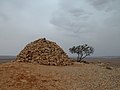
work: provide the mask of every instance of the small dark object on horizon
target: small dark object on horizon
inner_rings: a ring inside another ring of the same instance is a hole
[[[43,38],[43,41],[46,42],[46,38]]]
[[[81,61],[81,63],[84,63],[89,64],[89,62],[85,61]]]

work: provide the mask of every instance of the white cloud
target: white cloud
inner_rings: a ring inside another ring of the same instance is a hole
[[[120,5],[120,0],[85,0],[87,1],[95,8],[98,10],[102,10],[107,11],[105,12],[112,11],[118,9],[119,3]]]
[[[119,3],[120,5],[120,0],[58,0],[49,0],[51,1],[45,0],[0,0],[0,50],[0,54],[10,54],[14,55],[18,53],[27,43],[31,41],[41,37],[45,37],[52,40],[57,42],[61,46],[68,52],[68,48],[72,47],[71,46],[80,44],[87,43],[92,46],[95,47],[95,54],[93,55],[119,55],[120,51],[119,49],[120,43],[119,38],[120,40],[120,8]]]
[[[52,1],[44,0],[0,0],[0,44],[0,56],[2,53],[2,55],[6,54],[13,55],[17,54],[23,47],[25,45],[31,41],[41,37],[51,37],[52,30],[52,26],[49,22],[49,21],[51,18],[53,11],[55,11],[58,6],[58,1],[56,0],[50,0]]]
[[[117,48],[119,48],[118,44],[119,45],[120,45],[119,38],[120,30],[119,32],[120,26],[120,9],[119,4],[120,4],[119,0],[80,0],[73,1],[75,0],[62,0],[60,6],[61,7],[57,10],[52,19],[51,22],[57,29],[58,30],[64,31],[64,35],[66,35],[70,37],[76,38],[76,40],[74,43],[76,42],[81,43],[88,43],[93,45],[96,49],[96,54],[94,55],[119,55],[119,54]],[[108,48],[110,48],[109,50],[105,50]],[[107,44],[109,43],[110,45],[108,46]],[[113,51],[114,53],[111,52]],[[115,38],[114,36],[115,34]],[[117,47],[114,47],[115,46]]]

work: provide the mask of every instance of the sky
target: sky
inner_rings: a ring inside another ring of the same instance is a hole
[[[26,45],[27,44],[37,39],[45,37],[49,40],[50,40],[54,41],[64,49],[67,54],[71,56],[68,49],[74,45],[76,46],[79,45],[87,43],[89,45],[93,47],[94,47],[95,51],[93,55],[91,56],[120,56],[120,4],[120,0],[0,0],[0,55],[17,55]]]

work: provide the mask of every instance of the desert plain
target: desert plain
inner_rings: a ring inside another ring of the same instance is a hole
[[[0,90],[120,90],[120,59],[105,59],[101,58],[101,59],[94,58],[90,59],[84,59],[90,63],[85,63],[73,62],[73,65],[65,66],[56,66],[42,65],[30,63],[18,62],[13,62],[16,60],[0,60],[1,61],[0,68]]]

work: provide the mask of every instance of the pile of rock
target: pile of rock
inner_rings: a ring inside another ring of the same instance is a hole
[[[17,55],[16,61],[21,62],[25,62],[38,63],[44,65],[70,65],[72,64],[69,59],[67,54],[63,51],[63,49],[54,42],[47,40],[44,38],[40,39],[39,39],[35,41],[30,43],[27,45],[26,46],[19,54],[20,55]]]

